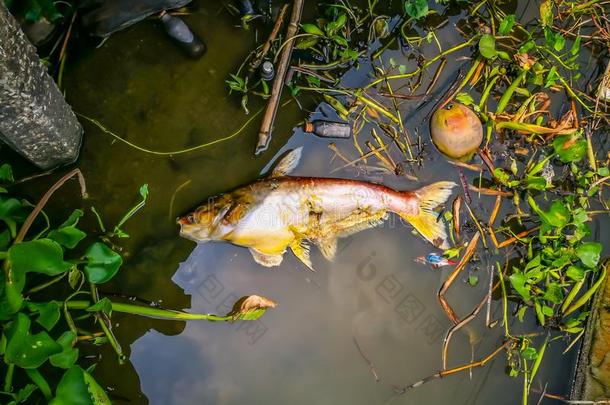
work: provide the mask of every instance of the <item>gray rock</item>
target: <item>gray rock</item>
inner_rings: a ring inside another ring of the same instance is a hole
[[[75,161],[78,156],[81,143],[83,130],[75,115],[38,57],[35,48],[31,45],[15,20],[6,9],[4,2],[0,0],[0,139],[41,169],[47,169]]]

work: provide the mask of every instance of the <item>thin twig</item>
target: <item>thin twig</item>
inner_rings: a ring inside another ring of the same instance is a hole
[[[361,356],[369,366],[370,371],[374,377],[376,382],[380,382],[380,380],[373,364],[365,355],[360,346],[357,340],[354,335],[353,340],[355,345],[359,352]]]
[[[38,215],[47,203],[50,198],[66,181],[75,176],[78,178],[81,190],[81,194],[83,198],[87,198],[86,186],[84,177],[78,168],[72,170],[62,177],[54,184],[51,186],[39,201],[30,214],[28,215],[14,241],[15,245],[23,240],[29,229]]]
[[[472,238],[468,245],[464,255],[454,270],[443,284],[437,295],[437,297],[443,309],[449,318],[454,324],[458,324],[459,320],[454,311],[449,304],[444,295],[455,280],[461,271],[467,264],[474,253],[480,237],[480,232],[477,232]]]

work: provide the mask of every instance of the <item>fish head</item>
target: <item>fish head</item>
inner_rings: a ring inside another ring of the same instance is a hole
[[[207,204],[198,208],[190,214],[178,218],[176,223],[180,225],[180,236],[190,239],[197,242],[204,242],[218,239],[223,236],[218,233],[226,232],[226,224],[223,225],[223,219],[231,205],[221,201],[212,201]]]

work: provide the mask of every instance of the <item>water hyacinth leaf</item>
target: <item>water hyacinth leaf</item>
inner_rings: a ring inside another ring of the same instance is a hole
[[[535,348],[531,347],[527,347],[521,352],[523,357],[527,360],[535,360],[538,356],[538,354]]]
[[[66,221],[59,226],[56,230],[52,230],[48,235],[48,238],[53,240],[68,248],[73,249],[80,241],[86,237],[85,233],[76,227],[79,220],[84,214],[82,210],[76,209],[71,214]]]
[[[102,312],[107,315],[110,316],[112,313],[112,302],[106,297],[104,297],[96,303],[87,309],[88,312]]]
[[[305,38],[300,41],[296,44],[295,48],[303,50],[308,49],[314,46],[319,42],[319,38],[315,37],[310,37],[312,38]]]
[[[564,297],[563,292],[559,284],[555,283],[551,283],[547,288],[542,298],[555,304],[559,304],[562,302]],[[553,316],[551,311],[551,315],[544,314],[548,316]]]
[[[10,183],[14,182],[14,179],[11,166],[10,165],[5,163],[0,166],[0,182],[6,183]]]
[[[236,320],[255,320],[261,317],[265,313],[268,308],[275,308],[278,304],[265,297],[257,295],[251,295],[249,296],[245,296],[236,301],[231,311],[226,315]]]
[[[87,249],[85,256],[87,260],[87,263],[84,268],[85,273],[89,282],[96,284],[101,284],[107,282],[115,276],[122,264],[122,257],[117,253],[112,250],[106,245],[100,242],[96,242]]]
[[[29,272],[40,273],[53,276],[63,273],[69,270],[73,265],[63,260],[63,251],[60,245],[55,241],[48,239],[37,239],[39,240],[28,241],[16,244],[11,247],[8,252],[8,259],[12,270],[16,273],[25,273]]]
[[[304,23],[306,24],[301,24],[302,30],[309,34],[320,36],[325,36],[324,32],[317,25],[309,23]]]
[[[67,248],[72,249],[77,246],[80,241],[86,237],[86,234],[78,228],[72,226],[58,229],[57,230],[53,230],[48,234],[48,238],[53,240],[66,247]]]
[[[24,386],[24,387],[17,391],[14,397],[14,402],[12,402],[18,404],[21,403],[25,403],[32,393],[37,390],[37,386],[33,384],[28,384]]]
[[[9,323],[5,330],[5,334],[7,339],[7,344],[5,354],[5,360],[9,363],[13,363],[20,367],[25,369],[36,368],[43,364],[51,355],[61,352],[61,346],[56,342],[44,331],[34,335],[30,334],[30,328],[31,322],[28,316],[22,313],[18,313],[16,319]]]
[[[73,347],[76,340],[76,335],[71,331],[66,331],[57,339],[57,343],[62,347],[62,352],[52,355],[49,360],[52,365],[59,368],[68,369],[73,366],[76,362],[78,358],[79,354],[79,350]]]
[[[339,30],[345,25],[347,21],[347,17],[345,13],[340,13],[336,20],[328,23],[325,28],[328,34],[331,35],[335,32]]]
[[[575,281],[579,281],[583,280],[585,275],[585,271],[583,268],[576,266],[569,266],[566,272],[566,276]]]
[[[512,286],[521,296],[525,301],[529,301],[531,298],[530,290],[531,286],[527,284],[527,277],[522,273],[515,273],[511,275],[510,274],[509,279]]]
[[[65,372],[58,385],[55,398],[50,401],[50,405],[63,405],[67,404],[74,405],[110,405],[111,403],[108,397],[104,391],[88,372],[84,370],[80,367],[75,365],[70,368]]]
[[[25,274],[15,274],[12,269],[9,269],[10,278],[9,279],[4,271],[0,271],[0,320],[7,320],[11,318],[13,314],[14,314],[21,309],[23,302],[22,291],[25,284]]]
[[[586,140],[582,139],[579,134],[575,133],[576,134],[558,136],[553,141],[553,145],[555,153],[563,163],[578,162],[586,155],[587,144]]]
[[[47,302],[38,303],[32,302],[27,302],[26,306],[30,311],[38,313],[38,317],[36,318],[36,322],[42,326],[48,331],[52,329],[60,318],[60,303],[56,301],[51,301]]]
[[[7,229],[3,230],[5,231],[0,232],[0,252],[5,251],[8,247],[10,245],[11,239],[10,231]]]
[[[526,179],[526,188],[530,189],[539,190],[545,190],[547,186],[547,182],[545,181],[547,180],[542,177],[534,176],[527,176]]]
[[[496,42],[495,37],[489,34],[484,34],[481,38],[479,42],[479,51],[482,56],[487,59],[491,59],[497,57]]]
[[[499,35],[505,35],[511,32],[516,20],[515,15],[511,14],[503,18],[503,19],[500,23],[498,30]]]
[[[587,242],[580,245],[576,248],[576,255],[586,267],[591,268],[595,268],[599,262],[602,249],[602,245],[597,242]]]
[[[427,0],[406,0],[404,4],[405,10],[408,16],[414,19],[418,19],[424,17],[428,14],[429,9]]]
[[[0,196],[0,221],[3,221],[8,227],[13,238],[16,236],[16,229],[17,225],[23,222],[27,216],[29,212],[29,208],[23,206],[23,204],[18,200],[14,198],[4,198]]]

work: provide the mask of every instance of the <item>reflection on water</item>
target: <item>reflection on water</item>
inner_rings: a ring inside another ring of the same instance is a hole
[[[113,223],[136,198],[139,185],[149,183],[149,204],[125,228],[133,237],[123,242],[128,259],[120,274],[104,292],[149,300],[168,308],[202,312],[226,312],[237,297],[249,294],[265,295],[280,304],[257,322],[225,324],[194,322],[188,324],[118,316],[115,330],[133,364],[119,367],[112,352],[106,348],[94,374],[117,403],[187,404],[194,403],[229,404],[255,403],[352,404],[402,403],[513,404],[520,400],[522,381],[506,377],[504,354],[484,368],[427,384],[396,398],[393,387],[405,386],[440,369],[442,339],[449,324],[436,299],[436,292],[451,269],[433,270],[414,262],[414,258],[429,253],[433,248],[395,218],[379,228],[367,230],[340,241],[336,261],[328,263],[313,247],[312,260],[317,272],[310,272],[288,252],[280,268],[267,269],[256,264],[246,249],[216,242],[198,246],[179,238],[174,219],[208,197],[255,180],[268,164],[273,153],[304,145],[304,157],[294,175],[325,176],[342,162],[331,162],[330,142],[291,129],[304,115],[293,102],[279,112],[270,151],[261,158],[252,157],[258,122],[230,141],[196,153],[169,157],[144,154],[117,142],[89,125],[79,166],[87,179],[92,202],[103,209],[106,222]],[[165,38],[153,21],[146,21],[110,38],[104,46],[76,57],[66,71],[67,97],[78,112],[95,118],[130,141],[158,150],[180,150],[230,134],[247,119],[239,108],[239,98],[227,95],[225,80],[251,48],[255,33],[234,28],[236,22],[219,2],[203,2],[200,10],[186,19],[207,42],[209,52],[198,62],[188,60]],[[455,167],[444,162],[434,150],[427,148],[425,166],[415,171],[419,183],[392,175],[364,175],[348,167],[333,175],[380,182],[405,191],[439,180],[459,181]],[[500,344],[501,328],[487,329],[482,316],[454,337],[449,358],[452,367],[486,356]],[[456,77],[470,51],[466,48],[448,62],[427,101],[404,104],[408,131],[427,140],[427,115]],[[486,292],[489,268],[495,264],[493,257],[484,256],[469,270],[478,272],[480,284],[471,288],[460,278],[447,297],[460,317],[470,313]],[[548,350],[538,380],[548,382],[547,392],[565,394],[572,356],[560,356],[561,344],[553,344]],[[456,44],[455,24],[466,25],[457,11],[436,34],[442,44]],[[358,86],[368,82],[369,65],[363,64],[343,77],[343,85]],[[491,197],[473,201],[473,209],[489,216]],[[396,48],[386,51],[387,58],[415,66]],[[337,148],[355,156],[351,140],[336,141]],[[56,207],[71,203],[70,197],[57,196]],[[255,111],[263,104],[251,101],[250,110]],[[533,324],[513,325],[515,332]],[[495,302],[493,317],[502,317]],[[422,88],[433,78],[424,76]],[[534,396],[545,387],[534,386]]]

